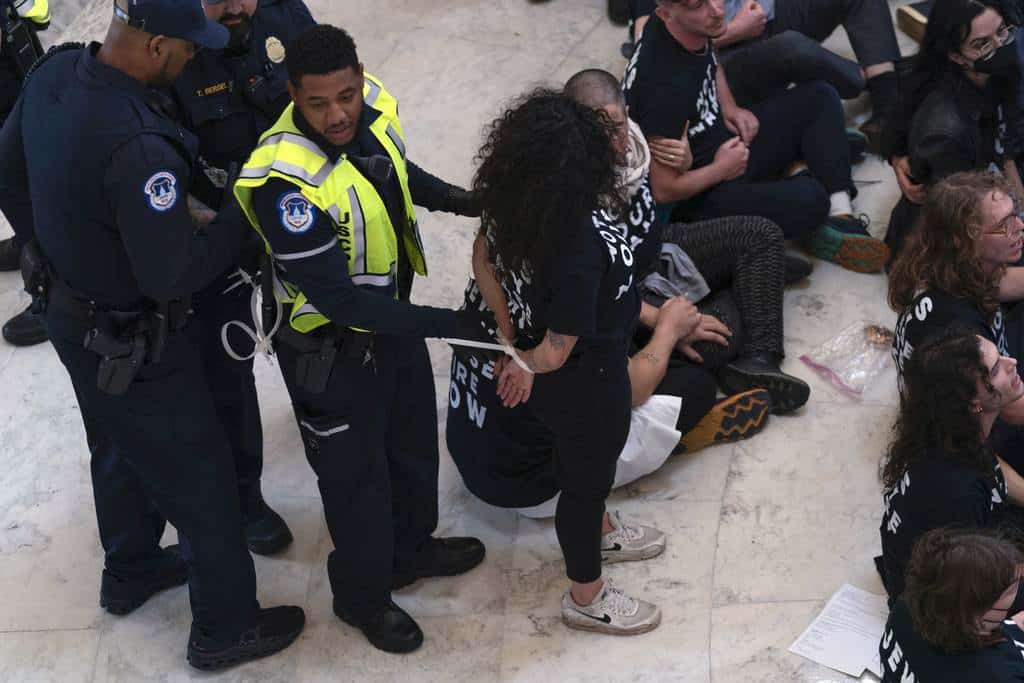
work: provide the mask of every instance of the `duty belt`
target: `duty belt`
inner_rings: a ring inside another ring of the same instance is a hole
[[[104,393],[121,396],[127,392],[140,371],[147,365],[161,362],[169,334],[181,330],[188,324],[192,312],[188,301],[166,302],[139,310],[119,310],[82,297],[58,280],[52,278],[47,287],[46,313],[66,316],[82,322],[87,329],[82,345],[85,349],[101,357],[97,372],[97,388]]]

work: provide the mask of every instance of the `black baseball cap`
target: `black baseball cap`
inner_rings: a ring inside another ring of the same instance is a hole
[[[202,0],[127,0],[127,10],[121,8],[115,0],[114,9],[115,18],[135,28],[153,35],[163,35],[190,41],[204,48],[221,49],[228,44],[230,33],[224,26],[208,20],[204,12]]]

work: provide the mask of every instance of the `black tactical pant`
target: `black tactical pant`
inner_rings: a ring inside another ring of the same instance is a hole
[[[47,314],[47,325],[53,345],[71,377],[89,442],[95,503],[106,569],[123,580],[142,579],[161,565],[158,543],[168,519],[178,530],[183,556],[189,567],[189,584],[193,618],[199,627],[215,636],[234,636],[258,609],[254,568],[243,534],[235,476],[228,443],[216,419],[213,402],[205,380],[198,345],[198,327],[170,335],[162,363],[146,366],[124,395],[114,396],[97,389],[99,357],[81,346],[89,324],[51,312]]]
[[[340,353],[335,361],[324,392],[312,394],[297,384],[298,353],[283,342],[277,345],[277,358],[293,404],[309,463],[318,477],[328,529],[334,545],[326,568],[335,598],[352,614],[363,617],[387,604],[393,574],[411,571],[417,552],[437,525],[438,446],[437,413],[433,375],[424,340],[375,335],[372,359]]]

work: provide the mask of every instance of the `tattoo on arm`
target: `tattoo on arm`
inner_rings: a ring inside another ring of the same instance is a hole
[[[548,333],[548,339],[550,344],[553,348],[562,351],[566,346],[567,342],[564,336],[549,330]]]

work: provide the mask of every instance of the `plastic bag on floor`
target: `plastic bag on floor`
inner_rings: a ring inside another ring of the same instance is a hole
[[[892,363],[893,331],[883,326],[861,321],[846,328],[837,336],[827,341],[809,353],[801,356],[800,360],[844,394],[853,397],[860,397],[865,391]]]

